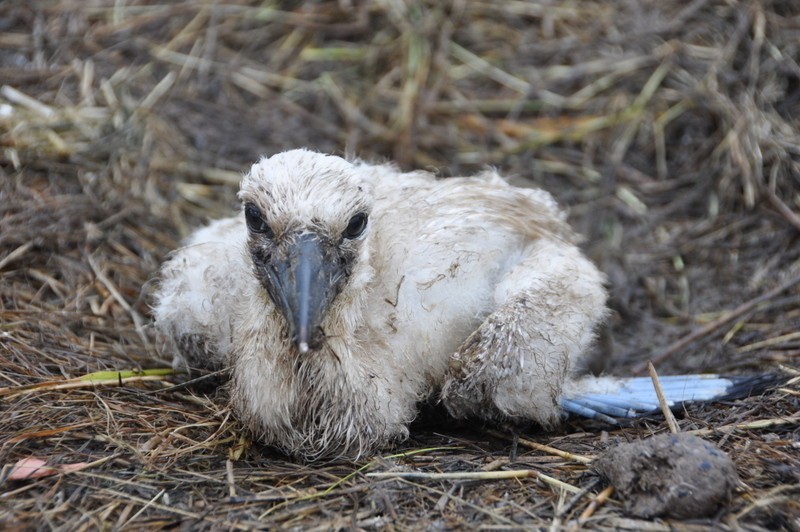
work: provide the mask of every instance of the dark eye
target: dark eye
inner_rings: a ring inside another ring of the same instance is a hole
[[[358,237],[363,233],[367,226],[368,216],[364,213],[358,213],[351,218],[343,234],[344,238],[349,239],[353,239]]]
[[[245,208],[245,216],[247,225],[249,230],[255,233],[263,234],[267,234],[268,238],[272,236],[272,230],[263,218],[259,209],[252,205],[247,205]]]

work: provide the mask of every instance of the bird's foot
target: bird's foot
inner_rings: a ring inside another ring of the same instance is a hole
[[[451,415],[457,418],[475,417],[490,420],[529,420],[548,426],[555,424],[559,417],[558,400],[566,373],[564,366],[566,359],[560,346],[524,327],[519,327],[520,317],[530,312],[530,303],[525,299],[521,298],[508,303],[486,318],[483,323],[450,358],[448,372],[441,394],[441,399]]]

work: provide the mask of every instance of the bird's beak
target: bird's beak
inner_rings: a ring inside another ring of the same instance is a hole
[[[266,288],[273,301],[283,314],[291,329],[292,341],[302,354],[321,346],[323,334],[320,326],[330,303],[338,292],[338,285],[343,273],[332,246],[322,241],[318,235],[309,232],[301,234],[289,244],[283,259],[274,260],[269,266],[269,273]]]

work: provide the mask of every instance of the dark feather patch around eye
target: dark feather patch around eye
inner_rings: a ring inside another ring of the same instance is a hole
[[[245,205],[245,216],[248,229],[253,233],[264,234],[269,238],[270,238],[274,235],[272,230],[264,219],[260,210],[253,205]]]

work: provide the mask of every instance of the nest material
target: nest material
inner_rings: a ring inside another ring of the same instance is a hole
[[[601,433],[570,424],[558,435],[529,432],[508,462],[512,438],[451,426],[417,426],[401,447],[366,463],[303,466],[251,441],[227,412],[225,387],[173,386],[176,376],[130,372],[116,376],[93,372],[165,367],[170,364],[149,324],[148,293],[159,264],[190,230],[205,220],[233,213],[240,172],[261,155],[299,146],[396,162],[405,168],[436,168],[446,177],[495,165],[521,185],[532,182],[549,189],[572,211],[572,223],[587,236],[586,250],[609,276],[614,315],[596,351],[619,374],[664,351],[660,372],[757,372],[798,366],[800,311],[800,243],[800,8],[790,2],[737,3],[717,0],[642,2],[320,2],[273,4],[241,1],[154,3],[101,1],[5,3],[0,4],[0,460],[0,523],[35,528],[162,527],[436,528],[546,526],[584,522],[594,527],[660,527],[626,518],[617,505],[595,501],[599,487],[581,457],[597,454],[608,444]],[[737,404],[692,409],[679,423],[684,431],[699,430],[731,454],[744,484],[714,526],[798,527],[798,389],[797,385]],[[530,470],[536,474],[470,480],[367,477],[362,472],[399,470],[431,472]],[[9,480],[14,462],[29,457],[43,458],[56,474],[25,481]],[[665,429],[663,422],[612,432],[612,438],[637,438]],[[527,449],[530,437],[575,454],[555,455]],[[69,473],[60,466],[78,463],[87,465]],[[677,350],[660,351],[687,337]]]

